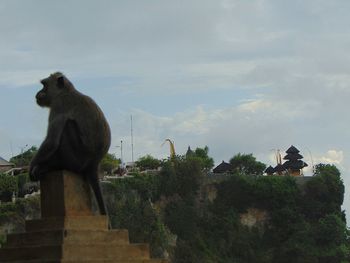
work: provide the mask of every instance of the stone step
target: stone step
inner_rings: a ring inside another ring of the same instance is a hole
[[[148,244],[115,245],[75,245],[52,246],[38,246],[15,248],[6,248],[0,249],[0,262],[11,261],[37,260],[41,262],[48,261],[59,261],[61,259],[69,260],[73,262],[75,261],[98,260],[112,260],[116,261],[131,260],[137,261],[148,260],[150,259]]]
[[[50,261],[44,260],[34,260],[16,261],[6,261],[1,263],[169,263],[169,261],[165,259],[147,259],[145,260],[48,260]]]
[[[108,230],[108,220],[107,216],[72,216],[70,217],[52,217],[34,220],[29,220],[25,222],[25,228],[26,232],[35,232],[51,230],[69,229],[88,230]]]
[[[4,247],[9,248],[31,246],[59,245],[63,244],[80,244],[78,245],[101,244],[126,245],[129,244],[129,238],[127,230],[120,229],[110,230],[111,231],[103,230],[73,230],[69,229],[67,230],[61,230],[45,231],[25,233],[11,234],[7,235],[7,242]]]

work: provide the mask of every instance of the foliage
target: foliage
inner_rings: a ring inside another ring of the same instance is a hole
[[[34,189],[39,189],[39,183],[37,182],[31,182],[30,178],[28,173],[22,173],[16,176],[17,180],[18,190],[18,197],[24,197],[24,195],[29,193],[33,192]],[[31,188],[33,189],[28,189]]]
[[[189,159],[196,159],[200,164],[201,165],[202,169],[209,170],[214,167],[214,161],[212,157],[209,157],[208,152],[209,154],[209,150],[208,146],[203,147],[205,148],[199,148],[197,147],[193,153],[190,155],[186,157]]]
[[[177,157],[163,163],[160,175],[141,175],[137,174],[133,177],[111,180],[103,185],[103,191],[113,228],[129,229],[130,241],[150,243],[152,257],[162,257],[166,252],[170,252],[172,261],[176,263],[198,263],[312,263],[316,262],[327,263],[341,263],[350,262],[350,239],[341,207],[344,193],[344,186],[338,169],[331,165],[317,165],[315,176],[301,184],[297,184],[294,177],[286,176],[246,176],[250,168],[243,168],[236,173],[229,176],[223,181],[209,185],[216,188],[216,199],[212,202],[203,200],[200,194],[209,186],[204,184],[203,167],[201,161],[197,158]],[[24,216],[31,209],[36,209],[35,203],[29,205],[27,200],[0,205],[0,224],[11,219],[23,228]],[[246,226],[241,219],[243,214],[249,212],[252,208],[265,213],[266,217],[253,226]],[[24,184],[26,177],[14,182],[7,178],[0,176],[0,190],[2,179],[9,188]],[[175,239],[176,247],[172,246]]]
[[[141,243],[145,242],[150,243],[151,251],[151,255],[155,257],[161,257],[168,246],[168,231],[158,214],[152,202],[158,195],[158,185],[156,176],[148,175],[136,175],[135,177],[113,180],[111,184],[106,185],[104,188],[104,192],[107,202],[107,206],[113,229],[114,228],[129,229],[130,242]]]
[[[155,158],[150,155],[145,155],[147,156],[140,157],[136,162],[137,167],[139,167],[141,171],[148,170],[156,169],[160,166],[161,162],[161,161]]]
[[[36,219],[40,217],[40,196],[35,196],[30,198],[24,199],[21,198],[17,199],[15,203],[10,202],[2,203],[0,205],[0,225],[5,224],[11,224],[13,231],[18,232],[24,232],[24,223],[26,219]]]
[[[232,166],[234,171],[242,174],[251,175],[262,175],[265,169],[266,169],[266,165],[264,163],[257,161],[253,154],[244,154],[238,153],[230,159],[230,163]]]
[[[198,190],[203,176],[201,162],[197,159],[177,157],[171,160],[164,163],[159,177],[160,179],[159,185],[160,194],[166,196],[178,195],[184,199],[194,198]]]
[[[0,249],[6,242],[6,235],[4,234],[0,234]]]
[[[136,177],[113,182],[116,201],[119,200],[112,213],[114,226],[129,228],[131,240],[139,242],[150,242],[154,256],[162,254],[155,251],[171,250],[172,262],[237,263],[290,263],[292,258],[294,263],[335,262],[349,262],[350,249],[349,236],[340,206],[343,199],[344,187],[337,169],[333,166],[321,165],[316,167],[317,174],[302,187],[298,186],[294,177],[266,176],[245,176],[247,172],[234,174],[216,185],[217,196],[213,203],[198,203],[198,196],[203,178],[201,162],[197,159],[177,157],[163,164],[160,176]],[[266,219],[259,225],[248,227],[242,224],[240,216],[251,208],[268,213]],[[172,250],[168,247],[170,233],[177,235],[176,247]]]
[[[20,167],[25,166],[29,166],[32,159],[38,150],[36,146],[32,146],[32,147],[20,154],[11,158],[10,161],[12,163],[16,165],[14,166]]]
[[[6,202],[11,201],[13,194],[13,193],[17,193],[18,188],[17,181],[16,177],[12,176],[13,175],[0,174],[0,200],[4,202]]]
[[[112,175],[113,170],[117,168],[119,166],[120,162],[120,160],[116,158],[114,154],[107,153],[101,161],[100,166],[101,169],[108,174]]]
[[[305,188],[305,201],[303,204],[304,212],[308,218],[314,220],[318,220],[328,214],[337,214],[341,217],[341,206],[343,202],[344,190],[345,192],[344,185],[340,177],[340,173],[338,169],[333,165],[320,164],[316,166],[315,172],[315,176],[308,182]]]
[[[312,263],[317,262],[349,262],[350,248],[349,235],[340,206],[342,202],[344,187],[340,178],[340,173],[334,166],[320,165],[316,176],[309,180],[303,188],[298,187],[293,177],[283,177],[273,176],[252,178],[240,175],[234,175],[230,179],[219,184],[217,196],[211,209],[212,214],[207,219],[206,229],[212,229],[208,234],[204,235],[202,239],[208,242],[217,256],[224,255],[224,258],[216,262],[256,262],[289,263],[292,257],[294,262]],[[268,212],[269,218],[262,232],[257,228],[248,229],[241,223],[238,215],[252,207]]]

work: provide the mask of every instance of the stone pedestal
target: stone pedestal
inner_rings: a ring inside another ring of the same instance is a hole
[[[68,171],[62,172],[54,172],[45,177],[40,181],[41,189],[41,212],[42,218],[53,217],[87,216],[93,215],[91,209],[92,204],[90,187],[81,176]]]
[[[158,263],[167,262],[166,260],[158,259],[150,259],[148,244],[129,244],[128,230],[108,230],[108,220],[106,216],[97,216],[92,214],[91,207],[91,194],[89,186],[80,176],[70,172],[62,171],[48,174],[41,182],[41,212],[42,218],[38,220],[30,220],[25,222],[25,233],[13,234],[8,235],[6,245],[0,251],[0,262],[5,263],[79,263],[87,262],[92,263]]]

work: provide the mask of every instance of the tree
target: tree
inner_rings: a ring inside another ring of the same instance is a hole
[[[157,211],[156,206],[152,201],[153,197],[157,195],[156,191],[158,176],[148,174],[143,176],[137,174],[133,177],[126,178],[122,180],[112,180],[111,183],[103,184],[103,192],[111,198],[106,198],[106,202],[112,227],[120,229],[128,229],[131,243],[150,243],[151,257],[162,257],[164,252],[167,248],[168,244],[168,231]]]
[[[102,160],[100,166],[102,170],[108,174],[112,175],[113,169],[114,169],[118,167],[120,163],[120,160],[116,158],[114,154],[107,153]]]
[[[160,166],[161,162],[161,161],[155,158],[148,154],[148,155],[142,157],[137,160],[136,163],[137,167],[139,167],[141,171],[151,169],[156,169]]]
[[[13,193],[17,193],[18,189],[17,181],[16,177],[12,176],[13,175],[0,174],[0,200],[6,202],[11,200]]]
[[[194,152],[194,153],[188,156],[187,157],[187,158],[192,159],[197,159],[200,163],[203,169],[210,170],[214,165],[214,161],[212,157],[209,157],[208,152],[209,154],[209,150],[208,146],[203,147],[205,148],[199,148],[197,147]]]
[[[36,146],[33,146],[26,151],[18,155],[11,158],[10,161],[11,163],[16,164],[14,165],[18,167],[22,166],[26,166],[30,165],[30,163],[32,159],[38,150]]]
[[[333,165],[325,164],[318,164],[315,168],[315,176],[310,179],[305,186],[305,201],[303,204],[303,209],[305,210],[305,214],[310,218],[317,220],[323,217],[327,214],[333,213],[337,214],[341,214],[341,206],[343,202],[344,192],[345,191],[343,182],[341,179],[339,170]]]
[[[243,154],[239,153],[230,159],[230,163],[233,167],[233,170],[239,173],[249,175],[262,175],[265,169],[266,169],[266,165],[264,163],[257,161],[253,154]]]
[[[165,196],[169,196],[178,195],[184,199],[193,199],[199,189],[203,174],[202,171],[202,167],[198,159],[177,157],[164,163],[160,175],[160,194]]]

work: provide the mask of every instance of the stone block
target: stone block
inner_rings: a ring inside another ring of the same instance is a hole
[[[72,217],[53,217],[34,220],[29,220],[25,222],[25,230],[28,232],[32,232],[46,230],[72,229],[89,230],[106,230],[108,227],[108,218],[105,216],[74,216]]]
[[[51,217],[78,216],[87,216],[92,215],[92,210],[91,191],[88,182],[80,175],[67,171],[58,171],[47,174],[40,182],[41,188],[41,212],[42,218]]]
[[[125,245],[129,244],[129,240],[128,231],[126,230],[72,230],[68,229],[64,230],[41,231],[28,233],[9,234],[7,237],[7,243],[5,244],[5,248],[9,248],[31,246],[39,246],[43,244],[51,246],[63,244],[80,244],[85,245],[102,244]]]

